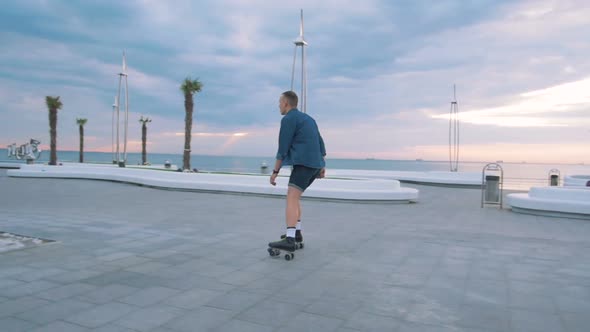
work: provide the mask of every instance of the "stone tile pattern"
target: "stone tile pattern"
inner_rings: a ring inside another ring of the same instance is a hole
[[[54,244],[0,254],[0,325],[12,331],[446,331],[588,331],[590,306],[590,222],[523,215],[493,207],[479,208],[479,190],[413,186],[421,190],[420,203],[407,205],[363,204],[303,201],[303,224],[306,247],[290,262],[269,257],[265,245],[283,233],[284,200],[274,198],[166,191],[108,182],[76,180],[22,179],[9,178],[0,169],[0,231],[57,240]]]

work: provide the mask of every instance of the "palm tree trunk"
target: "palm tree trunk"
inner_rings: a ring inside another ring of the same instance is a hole
[[[84,130],[82,125],[79,125],[80,143],[79,162],[82,163],[84,162],[83,152],[84,150]]]
[[[56,129],[57,125],[57,109],[50,109],[49,113],[50,135],[50,160],[49,165],[56,165],[57,163],[57,154],[56,147],[57,133]]]
[[[192,132],[191,134],[192,129],[193,113],[193,95],[190,93],[185,93],[185,109],[186,113],[185,118],[185,140],[183,156],[183,170],[191,170],[190,164],[191,142]]]
[[[142,164],[145,165],[147,164],[146,142],[147,140],[147,127],[145,123],[143,123],[142,126]]]

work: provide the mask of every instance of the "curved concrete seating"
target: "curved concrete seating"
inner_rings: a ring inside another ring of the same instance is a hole
[[[455,172],[433,171],[424,172],[412,171],[360,170],[332,169],[328,169],[328,177],[345,178],[372,179],[381,179],[398,180],[402,182],[431,185],[458,187],[475,187],[480,188],[482,183],[481,173],[473,172]]]
[[[590,175],[571,175],[569,176],[565,176],[564,179],[564,186],[571,187],[569,186],[584,187],[590,187]]]
[[[549,216],[573,218],[590,219],[590,190],[579,188],[551,187],[532,187],[528,193],[515,193],[507,195],[507,201],[514,212],[524,213]]]
[[[11,169],[19,169],[22,165],[26,164],[23,162],[0,162],[0,168]]]
[[[20,170],[7,170],[7,175],[13,177],[70,178],[103,180],[130,183],[164,189],[210,192],[249,194],[271,196],[286,196],[288,177],[280,176],[277,180],[277,186],[270,186],[268,175],[221,174],[205,173],[188,173],[169,171],[114,167],[71,166],[23,165]],[[322,179],[317,181],[303,195],[307,198],[369,202],[412,202],[418,199],[418,190],[411,188],[401,188],[399,181],[391,180],[366,180]]]

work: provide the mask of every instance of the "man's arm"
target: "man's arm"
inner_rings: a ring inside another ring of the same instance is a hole
[[[276,185],[276,178],[280,170],[283,161],[286,157],[289,151],[295,132],[295,119],[288,118],[285,116],[281,121],[281,126],[279,136],[279,142],[278,151],[276,157],[275,165],[272,173],[270,177],[270,182],[273,186]]]
[[[276,185],[276,178],[278,175],[282,164],[282,160],[278,159],[277,159],[272,173],[270,177],[270,184],[274,186]]]
[[[281,126],[279,134],[279,139],[278,150],[276,158],[278,160],[284,160],[288,153],[292,143],[295,132],[296,126],[296,120],[294,117],[290,117],[286,114],[281,121]]]
[[[320,147],[321,154],[324,158],[326,155],[325,145],[322,137],[321,134],[319,134],[320,146]]]
[[[325,145],[322,137],[320,133],[319,135],[320,143],[320,151],[323,159],[325,164],[325,158],[326,154]],[[318,176],[318,178],[324,178],[325,176],[325,168],[326,167],[322,168]]]

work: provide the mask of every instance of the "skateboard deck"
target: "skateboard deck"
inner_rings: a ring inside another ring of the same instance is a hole
[[[284,256],[285,260],[289,261],[293,259],[294,259],[294,251],[292,251],[276,248],[269,247],[267,250],[270,256],[273,257],[280,257],[284,252]]]

